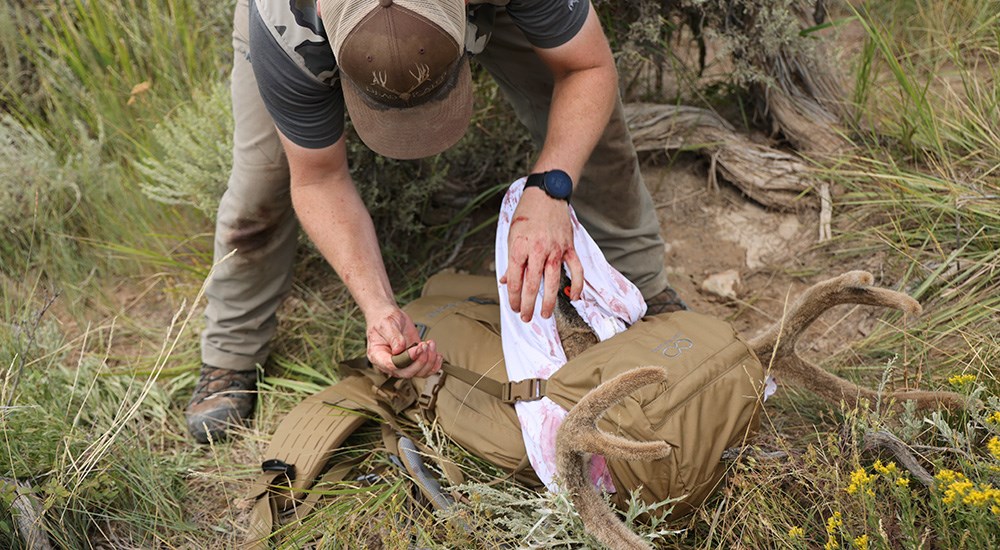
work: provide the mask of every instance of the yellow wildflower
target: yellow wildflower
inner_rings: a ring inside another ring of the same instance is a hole
[[[1000,460],[1000,438],[994,436],[989,440],[987,444],[987,448],[990,453],[996,460]]]
[[[876,460],[872,468],[885,476],[888,476],[897,472],[897,467],[895,463],[890,461],[889,463],[885,464],[882,463],[881,460]]]
[[[835,533],[838,527],[842,526],[843,522],[841,513],[838,511],[833,513],[833,514],[827,521],[826,529],[828,534],[832,534]]]
[[[909,483],[909,479],[906,477],[900,477],[896,479],[896,485],[902,487],[908,487]]]
[[[827,541],[824,547],[825,550],[833,550],[839,548],[839,544],[831,535]]]
[[[991,506],[991,512],[995,515],[1000,516],[1000,506],[994,504],[994,505]]]
[[[972,482],[966,480],[964,481],[956,481],[951,483],[945,491],[945,495],[941,502],[947,504],[952,504],[957,499],[965,496],[968,491],[975,486]]]
[[[961,374],[959,375],[954,375],[948,379],[949,384],[958,387],[972,382],[976,379],[975,375],[969,374]]]
[[[936,479],[943,484],[948,484],[960,480],[965,480],[965,476],[962,473],[947,469],[942,469],[935,476]]]
[[[869,546],[869,539],[867,535],[861,535],[853,540],[854,546],[860,550],[868,550]]]
[[[968,505],[980,507],[988,503],[991,499],[991,494],[987,491],[976,489],[968,492],[962,500],[963,503]]]
[[[985,418],[986,422],[996,424],[1000,424],[1000,411],[994,411]]]
[[[859,468],[851,473],[851,480],[849,486],[845,489],[848,494],[854,494],[863,489],[869,495],[874,496],[874,491],[868,486],[874,481],[875,476],[867,473],[864,468]]]
[[[788,530],[788,537],[792,539],[798,539],[804,537],[804,530],[802,527],[794,526]]]

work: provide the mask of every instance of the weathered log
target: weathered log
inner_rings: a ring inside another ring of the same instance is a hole
[[[651,151],[685,149],[696,149],[711,159],[714,172],[710,177],[718,176],[732,183],[751,199],[767,207],[783,211],[789,211],[818,206],[817,200],[807,197],[814,187],[809,166],[793,155],[753,142],[714,112],[696,107],[638,103],[625,105],[626,118],[636,149],[640,151]]]
[[[808,55],[802,52],[783,52],[780,57],[760,62],[773,78],[773,85],[759,87],[768,112],[775,127],[800,151],[806,154],[823,155],[835,154],[848,148],[850,143],[841,124],[841,118],[844,114],[842,87],[834,72],[821,54]]]

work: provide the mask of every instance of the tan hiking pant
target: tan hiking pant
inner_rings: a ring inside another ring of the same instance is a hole
[[[291,205],[287,162],[272,121],[260,99],[248,55],[248,1],[239,0],[235,11],[233,39],[232,101],[235,124],[232,172],[218,209],[214,250],[216,263],[235,248],[239,252],[217,266],[207,288],[206,326],[202,334],[202,361],[217,368],[250,370],[267,359],[270,341],[277,327],[276,310],[289,291],[298,235],[298,224]],[[647,299],[667,287],[663,247],[657,217],[649,194],[643,182],[619,101],[610,123],[592,155],[575,190],[572,203],[582,223],[601,248],[611,264],[634,282]],[[474,57],[491,73],[539,148],[544,141],[553,77],[507,15],[500,10],[496,18],[493,34],[484,52]]]

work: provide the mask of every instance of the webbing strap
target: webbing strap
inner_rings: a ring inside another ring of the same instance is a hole
[[[442,470],[449,482],[453,485],[461,485],[464,481],[464,475],[458,467],[452,462],[443,458],[432,449],[424,444],[414,441],[414,443],[422,453],[434,459]],[[373,402],[364,404],[369,411],[377,414],[396,434],[405,434],[406,432],[400,424],[398,416],[391,406],[380,400],[376,400]],[[386,446],[389,447],[388,441]]]
[[[460,380],[498,399],[506,404],[511,404],[521,401],[533,401],[538,400],[545,396],[546,386],[546,380],[541,378],[530,378],[517,381],[500,382],[482,374],[448,363],[444,363],[441,372]],[[416,400],[425,414],[432,414],[437,394],[445,378],[435,374],[428,378],[423,390]],[[393,361],[397,368],[405,368],[412,363],[407,350],[393,356]],[[377,392],[380,398],[397,397],[392,392],[383,394],[381,387]],[[397,412],[403,409],[393,406]],[[407,404],[412,403],[408,395]]]
[[[445,364],[442,369],[446,374],[454,377],[508,404],[512,404],[521,401],[535,401],[545,396],[546,380],[539,378],[533,378],[510,382],[500,382],[484,375],[452,364]],[[481,305],[497,303],[491,298],[485,299],[475,296],[463,300],[450,303],[447,308],[436,310],[436,315],[425,315],[418,318],[418,324],[426,331],[430,331],[443,320],[457,314],[478,318],[471,312],[480,311]],[[430,381],[420,398],[421,409],[430,417],[433,413],[433,403],[437,388],[443,383],[443,378]],[[404,368],[412,363],[407,349],[393,357],[393,363],[398,368]]]
[[[464,368],[449,364],[445,364],[442,369],[448,374],[482,391],[499,399],[506,404],[511,404],[521,401],[535,401],[545,396],[546,380],[539,378],[531,378],[509,382],[500,382],[483,375]]]
[[[250,515],[247,535],[241,547],[245,550],[263,550],[268,548],[268,540],[272,532],[275,519],[277,515],[276,505],[268,493],[272,482],[282,473],[278,472],[267,472],[258,477],[251,490],[250,498],[255,499]],[[258,492],[254,496],[254,491]]]

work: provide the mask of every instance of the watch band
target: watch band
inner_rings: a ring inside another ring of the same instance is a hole
[[[564,171],[555,169],[546,172],[530,174],[527,178],[525,184],[525,188],[532,187],[538,187],[545,191],[548,196],[552,198],[569,202],[573,191],[573,185],[572,178]]]

